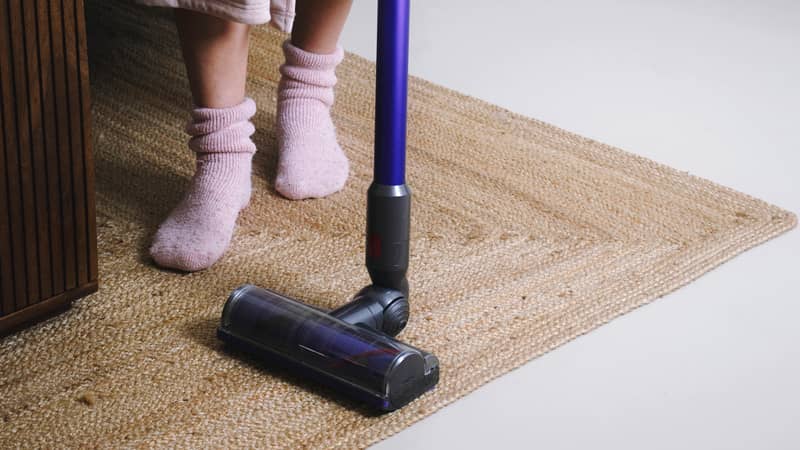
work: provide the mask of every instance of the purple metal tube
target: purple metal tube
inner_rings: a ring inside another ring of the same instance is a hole
[[[378,20],[376,78],[374,182],[383,185],[401,185],[405,183],[406,123],[408,64],[408,45],[410,0],[378,0]]]

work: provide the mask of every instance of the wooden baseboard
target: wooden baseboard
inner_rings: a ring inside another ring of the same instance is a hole
[[[35,322],[43,320],[66,310],[71,306],[72,301],[90,294],[96,292],[98,288],[97,280],[85,285],[60,294],[39,302],[22,310],[0,317],[0,337],[13,333]]]

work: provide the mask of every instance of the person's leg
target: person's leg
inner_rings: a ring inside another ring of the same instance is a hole
[[[291,38],[282,44],[286,60],[281,67],[281,80],[279,84],[277,124],[279,151],[278,171],[276,179],[276,190],[286,197],[292,199],[323,197],[338,191],[344,186],[349,170],[349,161],[337,143],[335,129],[330,116],[330,111],[334,98],[333,89],[336,83],[335,68],[343,58],[344,52],[337,43],[351,6],[352,0],[297,0],[296,15]]]
[[[194,102],[197,107],[222,108],[236,105],[244,101],[249,46],[250,26],[222,19],[190,10],[176,9],[174,13],[180,39],[181,47]]]
[[[189,188],[184,197],[161,225],[154,238],[150,251],[152,258],[161,266],[190,271],[206,269],[220,258],[229,244],[239,211],[246,206],[250,197],[251,158],[256,149],[250,138],[255,129],[250,121],[256,110],[254,102],[245,96],[249,33],[249,26],[190,11],[176,9],[175,14],[194,105],[186,131],[190,135],[189,146],[196,154],[196,169]]]
[[[351,8],[352,0],[298,0],[296,4],[296,16],[292,31],[291,40],[294,45],[306,51],[319,54],[330,54],[336,50],[339,38]]]

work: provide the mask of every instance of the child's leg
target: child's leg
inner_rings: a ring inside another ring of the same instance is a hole
[[[320,54],[330,54],[336,50],[339,38],[351,8],[352,0],[298,0],[296,6],[296,18],[292,29],[291,42],[296,46],[309,52]]]
[[[196,154],[196,170],[190,186],[183,199],[160,226],[150,249],[151,256],[161,266],[191,271],[207,268],[219,259],[229,244],[238,213],[249,202],[251,186],[250,181],[252,156],[256,149],[250,137],[255,131],[250,119],[255,113],[255,103],[245,96],[249,26],[186,10],[176,10],[175,14],[189,80],[195,105],[191,113],[192,118],[186,129],[190,137],[189,146]]]
[[[222,108],[236,105],[244,101],[248,58],[250,26],[243,24],[188,10],[176,9],[174,13],[193,98],[196,106],[210,108]]]
[[[336,141],[335,129],[330,116],[330,108],[334,101],[333,88],[336,82],[335,69],[343,57],[343,50],[338,45],[338,39],[351,6],[352,0],[298,0],[291,41],[286,41],[283,46],[286,62],[281,67],[281,79],[278,92],[277,132],[280,153],[276,181],[276,189],[287,198],[296,199],[327,196],[341,189],[347,179],[349,168],[348,160]]]

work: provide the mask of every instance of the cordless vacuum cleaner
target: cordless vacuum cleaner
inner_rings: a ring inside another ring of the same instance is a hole
[[[230,345],[255,354],[268,363],[280,366],[329,386],[341,393],[381,411],[391,411],[403,406],[435,386],[439,377],[439,363],[434,355],[393,339],[405,327],[409,317],[409,289],[406,275],[409,258],[410,193],[405,181],[405,161],[409,0],[379,0],[378,15],[377,76],[374,171],[374,179],[368,191],[366,237],[366,266],[373,284],[361,289],[348,304],[327,312],[271,291],[251,285],[243,285],[232,292],[224,305],[218,337]]]

